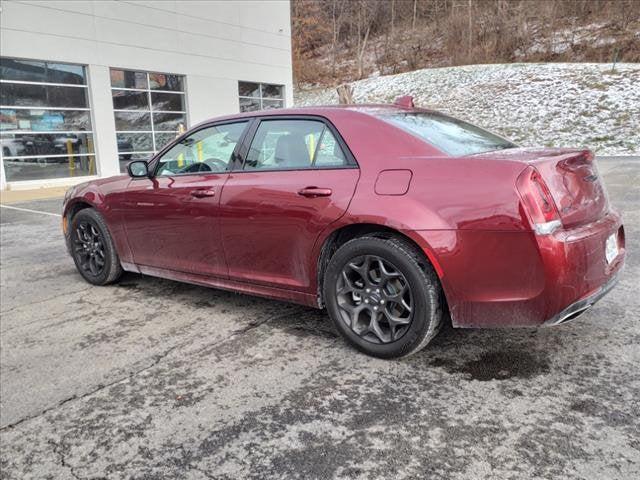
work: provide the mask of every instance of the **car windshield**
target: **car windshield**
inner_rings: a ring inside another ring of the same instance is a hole
[[[380,114],[380,118],[420,138],[447,154],[453,156],[461,156],[518,147],[511,142],[498,136],[466,122],[435,112],[397,112]]]

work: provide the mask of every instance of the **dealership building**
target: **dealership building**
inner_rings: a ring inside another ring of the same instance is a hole
[[[253,110],[279,108],[292,105],[292,85],[290,7],[288,0],[222,1],[44,1],[5,1],[1,2],[0,25],[0,134],[2,146],[0,177],[2,190],[73,184],[87,179],[114,175],[124,171],[129,160],[149,158],[184,129],[215,116]]]

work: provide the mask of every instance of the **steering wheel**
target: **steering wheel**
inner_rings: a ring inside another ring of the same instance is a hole
[[[222,172],[226,170],[227,164],[223,161],[219,159],[215,158],[210,158],[200,162],[194,163],[189,165],[181,170],[180,169],[180,173],[186,173],[209,172]]]
[[[202,163],[198,162],[200,163],[195,163],[191,164],[184,168],[180,170],[179,169],[179,173],[188,173],[207,172],[211,172],[212,170],[210,166],[205,163]]]
[[[217,158],[209,158],[205,160],[204,159],[204,164],[208,165],[209,167],[215,167],[215,170],[212,168],[211,171],[223,172],[226,171],[227,167],[227,162],[224,162],[224,161]]]

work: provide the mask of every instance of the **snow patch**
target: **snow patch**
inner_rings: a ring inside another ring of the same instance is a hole
[[[356,103],[391,103],[400,95],[413,95],[416,105],[441,111],[466,120],[502,135],[523,146],[587,147],[602,155],[630,155],[640,153],[640,64],[617,64],[613,71],[611,64],[569,64],[563,63],[478,65],[418,70],[397,75],[374,77],[352,83]],[[295,106],[337,104],[337,94],[333,89],[301,90],[295,92]]]

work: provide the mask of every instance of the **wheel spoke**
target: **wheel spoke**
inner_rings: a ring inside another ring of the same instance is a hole
[[[387,281],[391,279],[397,278],[401,278],[403,276],[399,272],[394,269],[388,269],[385,263],[382,259],[378,259],[378,263],[380,271],[381,283],[385,283]]]
[[[89,270],[91,274],[96,275],[97,275],[97,267],[95,263],[95,258],[91,256],[90,255],[88,264],[89,266]]]
[[[349,278],[346,272],[343,270],[341,274],[343,283],[342,286],[338,289],[337,293],[340,294],[350,293],[359,290],[353,283]]]
[[[106,255],[104,242],[100,231],[98,227],[90,221],[81,221],[72,232],[72,251],[79,267],[83,271],[92,276],[98,276],[103,272],[106,266]]]
[[[355,262],[351,262],[348,264],[349,268],[350,268],[359,274],[362,278],[366,280],[368,262],[367,261],[367,257],[362,257],[362,262],[363,263],[359,264]]]
[[[381,315],[380,313],[375,311],[371,311],[371,316],[369,326],[367,330],[368,332],[373,334],[383,343],[387,343],[392,340],[391,336],[391,332],[387,332],[383,331],[379,322]]]
[[[402,299],[401,304],[403,306],[406,311],[411,312],[412,310],[411,306],[409,305],[405,299]]]
[[[336,294],[343,321],[354,333],[366,340],[375,343],[389,343],[397,340],[405,334],[413,318],[413,302],[411,290],[404,274],[386,259],[373,255],[363,255],[354,258],[345,264],[336,285]]]

